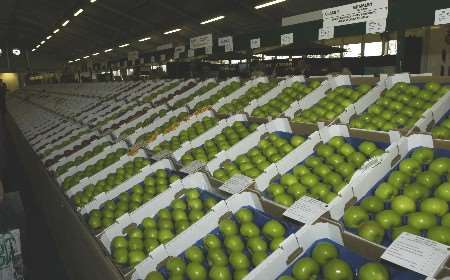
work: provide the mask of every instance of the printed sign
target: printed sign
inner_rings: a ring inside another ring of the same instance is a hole
[[[335,38],[334,37],[334,26],[329,26],[321,28],[319,30],[318,40],[322,40]]]
[[[188,57],[194,57],[195,55],[195,51],[193,49],[189,49],[188,52]]]
[[[286,34],[282,34],[281,37],[281,45],[289,45],[294,43],[294,35],[293,33],[290,33]]]
[[[303,196],[287,209],[283,214],[285,216],[305,224],[312,224],[324,214],[328,211],[327,204],[311,197],[307,196]]]
[[[199,36],[191,38],[190,41],[190,48],[193,49],[205,48],[208,47],[213,46],[213,39],[212,34],[207,34],[205,35]]]
[[[370,20],[366,22],[366,34],[374,34],[381,33],[385,32],[386,28],[386,18],[381,18],[383,19],[376,19]]]
[[[210,47],[206,47],[205,50],[205,54],[210,55],[213,53],[213,49],[212,46],[208,46]]]
[[[443,9],[437,10],[435,12],[435,18],[434,25],[450,24],[450,8],[445,8],[447,9]]]
[[[253,179],[251,179],[251,178],[241,174],[237,174],[232,177],[223,184],[219,189],[228,193],[233,194],[239,193],[246,189],[247,188],[253,183]]]
[[[256,39],[251,39],[250,41],[250,45],[251,49],[261,48],[260,47],[260,38],[254,38]]]
[[[388,0],[369,0],[340,6],[322,10],[323,22],[323,26],[339,26],[346,25],[368,21],[372,19],[387,18],[388,12]]]

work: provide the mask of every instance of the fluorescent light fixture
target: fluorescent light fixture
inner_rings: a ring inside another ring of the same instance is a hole
[[[32,52],[36,51],[36,48],[34,48],[33,47]]]
[[[45,38],[48,40],[52,38],[53,37],[50,35]]]
[[[73,63],[73,61],[71,60],[69,60],[68,63]]]
[[[41,45],[45,44],[46,41],[44,40],[40,42]]]
[[[107,53],[110,52],[114,49],[108,49],[103,52]]]
[[[166,35],[181,31],[181,29],[177,28],[179,29],[174,29],[163,33]]]
[[[75,62],[80,61],[80,58],[74,60]]]
[[[129,43],[125,43],[127,44],[123,44],[118,46],[120,48],[122,48],[126,47],[130,45]]]
[[[217,16],[219,17],[215,17],[204,21],[199,24],[203,24],[201,25],[206,24],[213,22],[221,20],[225,18],[225,16]]]
[[[79,9],[78,11],[74,13],[74,15],[75,17],[81,14],[84,10],[83,9]]]
[[[285,0],[273,0],[275,1],[271,1],[260,5],[258,5],[253,8],[258,9],[259,9],[263,8],[277,4],[287,1]]]
[[[98,53],[93,53],[92,56],[96,56],[100,54],[97,52]]]
[[[138,40],[139,42],[143,42],[151,39],[151,37],[146,37]]]
[[[53,31],[53,34],[55,34],[59,32],[60,30],[61,29],[57,29]]]
[[[86,59],[90,57],[89,55],[85,56],[82,58]]]
[[[95,3],[97,1],[95,0],[90,0],[90,3]]]
[[[64,28],[70,21],[70,20],[66,20],[62,25]]]
[[[41,45],[38,45],[34,48],[38,49],[40,46]]]

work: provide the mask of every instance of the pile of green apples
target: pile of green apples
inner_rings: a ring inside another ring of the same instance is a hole
[[[218,84],[215,82],[211,82],[197,90],[196,92],[189,96],[179,100],[174,104],[173,108],[179,108],[186,105],[188,103],[192,101],[195,97],[200,96],[212,89],[216,87]]]
[[[183,121],[187,119],[188,119],[189,115],[187,112],[181,112],[178,116],[174,116],[172,117],[166,122],[152,131],[147,133],[145,133],[137,138],[136,142],[139,143],[143,143],[147,139],[149,139],[155,137],[155,138],[160,134],[164,134],[169,132],[178,127],[179,124]]]
[[[275,98],[271,99],[268,103],[259,107],[255,108],[251,114],[252,116],[261,118],[274,117],[278,117],[291,106],[292,103],[301,99],[318,87],[320,86],[320,82],[316,81],[312,81],[307,85],[303,84],[299,82],[294,82],[291,86],[286,88],[279,94]]]
[[[367,196],[358,204],[349,208],[345,211],[343,219],[345,227],[356,232],[360,236],[375,243],[390,242],[404,232],[419,235],[423,234],[428,238],[450,246],[450,215],[449,211],[450,195],[450,184],[449,180],[450,166],[450,157],[435,157],[433,149],[422,147],[415,150],[410,157],[403,160],[396,169]]]
[[[255,131],[258,126],[257,124],[252,123],[247,126],[244,122],[236,121],[229,127],[224,128],[221,133],[217,135],[212,139],[207,140],[204,144],[199,147],[192,149],[188,151],[181,157],[181,161],[184,166],[196,160],[201,161],[206,163],[214,158],[216,154],[221,151],[229,149],[232,146],[240,141],[254,131]]]
[[[433,138],[438,139],[450,140],[450,117],[449,115],[446,119],[441,121],[440,124],[432,129],[431,132]]]
[[[68,162],[63,165],[58,167],[56,170],[56,176],[60,176],[64,174],[71,168],[74,166],[76,166],[80,165],[88,160],[101,153],[104,149],[112,144],[112,143],[108,141],[103,143],[84,153],[83,155],[79,156],[73,160]]]
[[[362,114],[351,119],[350,126],[352,127],[370,130],[380,130],[387,131],[402,128],[412,128],[422,115],[425,110],[429,108],[442,96],[449,91],[449,88],[441,87],[438,83],[430,82],[426,84],[424,90],[417,86],[399,82],[390,89],[383,92],[380,98],[373,104]]]
[[[85,187],[83,191],[77,192],[72,198],[74,204],[78,207],[82,207],[93,200],[98,194],[111,190],[133,176],[139,173],[141,169],[150,164],[148,160],[142,157],[138,157],[133,160],[126,163],[122,166],[116,169],[115,172],[109,173],[106,178],[98,181],[95,185],[91,184]]]
[[[351,267],[348,262],[340,258],[338,249],[336,247],[333,243],[326,241],[321,241],[316,244],[311,253],[311,256],[306,256],[299,259],[293,266],[291,275],[284,275],[278,278],[278,280],[311,280],[315,279],[334,280],[349,280],[356,279]],[[358,268],[356,275],[358,280],[390,280],[389,268],[378,262],[368,262]]]
[[[361,84],[355,90],[349,86],[340,86],[333,90],[328,90],[325,97],[323,98],[317,103],[310,108],[296,113],[293,120],[294,122],[305,123],[315,123],[319,121],[331,121],[335,119],[350,105],[354,103],[371,90],[372,86],[365,84]]]
[[[64,179],[63,186],[64,190],[67,190],[78,184],[82,179],[92,176],[111,165],[118,161],[121,157],[127,153],[127,149],[123,148],[120,148],[115,151],[110,153],[104,158],[99,160],[95,163],[86,167],[85,169],[74,174]]]
[[[193,110],[195,111],[200,110],[206,107],[210,106],[214,104],[222,98],[230,95],[237,90],[243,85],[242,83],[237,81],[233,81],[228,85],[224,87],[215,94],[208,98],[208,99],[200,101],[200,102],[195,105]]]
[[[266,259],[272,252],[276,250],[281,242],[285,239],[286,229],[283,224],[273,219],[260,226],[256,223],[253,211],[247,208],[241,208],[235,215],[235,217],[224,219],[220,222],[218,232],[215,231],[205,236],[201,241],[201,245],[194,245],[189,248],[178,257],[170,257],[162,270],[168,274],[168,279],[213,280],[219,280],[243,279],[254,268]],[[166,279],[162,273],[154,270],[147,275],[146,280],[155,280]]]
[[[111,114],[111,115],[96,123],[96,126],[99,128],[103,126],[109,122],[110,121],[118,118],[127,112],[133,109],[134,106],[128,106],[122,109],[117,112],[111,113],[113,112],[105,113],[107,114]]]
[[[168,111],[167,109],[163,109],[158,112],[159,113],[154,113],[150,116],[141,122],[140,122],[133,127],[130,127],[121,132],[120,137],[120,138],[124,138],[132,134],[137,130],[140,128],[145,127],[149,125],[158,117],[162,117],[166,115]]]
[[[100,206],[100,209],[95,209],[90,212],[88,216],[88,224],[92,230],[97,230],[102,229],[109,225],[122,215],[135,210],[143,204],[168,189],[170,184],[180,179],[179,175],[170,175],[170,173],[163,169],[159,169],[152,174],[146,177],[143,182],[132,187],[130,191],[124,191],[114,200],[109,200]]]
[[[49,155],[53,152],[61,149],[78,140],[82,136],[90,132],[90,130],[84,130],[72,136],[68,139],[64,141],[60,144],[54,146],[48,149],[43,152],[44,157]]]
[[[326,143],[318,144],[315,149],[315,153],[306,158],[303,163],[298,165],[290,172],[283,175],[279,178],[274,179],[265,192],[269,198],[282,205],[288,207],[305,195],[315,198],[326,203],[330,203],[337,195],[338,192],[349,182],[356,170],[360,168],[368,158],[382,154],[384,151],[378,148],[374,143],[367,141],[363,141],[356,149],[341,136],[335,136]]]
[[[237,174],[243,174],[251,178],[256,178],[270,165],[282,159],[286,155],[305,141],[305,137],[293,135],[290,139],[286,139],[274,133],[270,133],[262,138],[259,142],[256,147],[251,148],[247,153],[239,155],[233,162],[229,161],[226,161],[222,163],[220,168],[216,169],[213,173],[214,178],[220,181],[225,181]]]
[[[260,97],[265,94],[272,89],[277,86],[278,80],[274,80],[267,83],[259,83],[255,86],[247,90],[245,94],[236,99],[235,99],[219,108],[218,113],[223,114],[231,114],[244,111],[243,110],[251,101],[256,99]]]
[[[196,122],[186,129],[180,132],[178,136],[173,136],[170,140],[166,140],[156,146],[152,151],[152,153],[157,154],[163,150],[167,150],[174,151],[181,147],[182,144],[186,142],[194,139],[205,132],[213,127],[217,124],[217,118],[213,117],[206,116],[200,121]]]
[[[156,91],[155,91],[149,95],[144,97],[143,100],[143,102],[147,103],[151,103],[155,97],[156,97],[161,94],[174,88],[180,84],[182,82],[173,82],[173,83],[166,85]]]
[[[155,217],[147,217],[143,219],[140,225],[130,225],[124,230],[125,236],[118,236],[113,239],[111,243],[111,250],[114,261],[118,264],[132,267],[144,260],[146,256],[161,244],[165,244],[193,224],[199,220],[218,202],[216,198],[209,196],[202,198],[199,189],[191,188],[193,189],[186,189],[183,197],[173,200],[170,206],[162,209],[157,213]]]

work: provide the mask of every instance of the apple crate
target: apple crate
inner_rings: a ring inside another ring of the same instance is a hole
[[[170,107],[172,108],[176,102],[180,100],[190,96],[203,87],[212,82],[216,82],[216,80],[215,78],[211,78],[200,82],[198,82],[195,86],[180,94],[176,95],[167,102]]]
[[[217,85],[217,86],[205,93],[200,96],[197,96],[192,100],[188,103],[185,105],[191,110],[193,110],[196,104],[199,103],[199,102],[209,98],[214,95],[220,90],[226,86],[230,84],[235,81],[239,82],[240,81],[238,77],[233,77],[221,82]]]
[[[105,179],[110,172],[115,170],[123,165],[128,162],[133,160],[138,157],[142,157],[147,159],[147,156],[144,150],[139,149],[136,154],[132,155],[126,154],[121,157],[118,161],[104,169],[92,176],[83,179],[76,185],[69,189],[65,193],[69,198],[81,191],[88,185],[97,183],[100,180]]]
[[[358,271],[361,266],[368,262],[379,262],[389,271],[390,279],[407,280],[414,280],[425,279],[424,276],[386,261],[380,262],[380,258],[385,249],[374,246],[341,231],[339,227],[330,223],[319,223],[312,225],[304,226],[281,245],[281,249],[269,256],[266,261],[254,270],[249,273],[245,279],[278,279],[282,276],[292,276],[292,271],[297,261],[303,258],[312,256],[312,251],[317,244],[321,242],[328,242],[332,244],[336,247],[339,257],[350,266],[352,274],[349,279],[356,279],[359,275]],[[318,279],[322,279],[320,275]]]
[[[416,181],[415,174],[406,179],[399,172],[400,165],[405,159],[409,159],[413,153],[424,148],[432,148],[434,155],[434,159],[441,157],[449,161],[450,155],[450,149],[433,144],[433,140],[429,135],[417,134],[410,135],[412,136],[402,138],[396,143],[388,148],[381,159],[370,165],[370,172],[366,174],[360,184],[353,185],[353,190],[354,198],[346,206],[346,212],[353,206],[362,210],[361,204],[364,199],[374,195],[378,187],[389,180],[378,193],[378,196],[386,197],[385,201],[381,198],[383,205],[383,210],[401,209],[405,209],[405,213],[395,215],[392,219],[392,224],[388,223],[390,219],[386,221],[388,228],[382,228],[371,242],[380,244],[384,246],[391,244],[396,234],[392,228],[410,224],[419,225],[413,221],[423,220],[424,222],[416,232],[410,232],[427,238],[427,229],[435,225],[442,225],[444,219],[442,218],[444,214],[450,215],[448,209],[450,206],[450,200],[444,203],[444,209],[442,215],[430,213],[428,210],[425,218],[416,215],[416,219],[411,220],[410,215],[421,211],[421,202],[426,199],[426,195],[418,193],[416,199],[411,198],[406,201],[398,201],[397,206],[393,206],[392,200],[396,197],[410,197],[411,192],[405,193],[403,187],[409,184],[413,186],[416,182],[420,184],[424,182],[429,182],[430,186],[423,186],[428,193],[431,199],[438,186],[449,181],[448,166],[442,165],[441,168],[447,168],[446,172],[442,174],[435,172],[438,176],[425,176],[424,180]],[[367,220],[364,214],[359,216],[355,214],[355,226],[354,228],[350,228],[344,222],[345,212],[339,217],[339,222],[343,225],[348,232],[357,235],[359,229],[358,225]],[[428,165],[423,162],[418,166],[406,167],[410,165],[406,163],[404,168],[414,168],[419,172],[428,171]],[[370,221],[375,220],[376,214],[369,211],[365,211]],[[437,201],[432,200],[429,204],[435,206],[440,204]],[[388,186],[393,186],[398,183],[398,192]],[[447,239],[447,246],[450,241]],[[405,183],[405,179],[410,181]],[[401,220],[397,220],[398,215]],[[425,225],[428,221],[430,225]],[[399,221],[401,224],[395,224]],[[403,231],[399,230],[398,234]],[[445,213],[445,206],[447,209]]]
[[[157,128],[163,125],[169,121],[172,117],[175,117],[184,112],[188,114],[188,111],[186,107],[181,107],[173,111],[169,111],[166,115],[160,118],[158,118],[149,125],[148,126],[137,129],[133,134],[128,136],[126,140],[130,145],[134,145],[139,137],[145,134],[153,131]]]
[[[450,128],[449,124],[450,112],[450,94],[447,94],[444,99],[447,99],[441,103],[441,110],[435,110],[437,111],[436,115],[428,110],[425,112],[423,118],[416,124],[416,128],[417,126],[422,133],[426,131],[430,133],[434,139],[439,139],[443,141],[447,141],[450,140]]]
[[[255,189],[263,195],[265,199],[272,200],[267,192],[269,187],[272,182],[278,183],[283,175],[291,173],[296,166],[303,163],[309,157],[316,154],[316,146],[322,143],[327,143],[335,136],[342,136],[348,144],[355,148],[361,143],[366,140],[373,142],[380,149],[384,150],[389,146],[395,144],[400,138],[399,132],[363,134],[351,131],[346,126],[340,125],[334,125],[329,127],[324,127],[310,135],[308,139],[301,145],[296,148],[282,159],[275,164],[275,168],[266,173],[266,176],[255,179]],[[346,203],[350,201],[353,197],[353,186],[364,182],[366,174],[366,165],[371,160],[367,160],[360,168],[356,170],[347,183],[340,189],[335,198],[328,203],[328,213],[324,215],[337,219],[342,216]],[[280,205],[280,207],[287,209],[287,205]],[[295,132],[299,129],[294,125]]]
[[[253,111],[254,109],[260,106],[264,105],[277,96],[286,88],[291,86],[294,82],[300,82],[304,84],[305,80],[304,76],[293,76],[291,77],[287,77],[283,80],[279,82],[277,86],[262,96],[256,99],[251,101],[244,109],[244,112],[248,114],[249,116]]]
[[[151,91],[146,92],[137,99],[137,102],[142,103],[151,103],[151,101],[149,101],[150,96],[154,99],[156,96],[156,94],[161,94],[170,90],[183,84],[183,80],[182,79],[178,79],[176,80],[170,80],[160,87]]]
[[[186,142],[178,149],[171,154],[179,166],[182,166],[181,162],[181,158],[185,153],[194,148],[202,146],[206,141],[211,139],[222,132],[223,128],[231,126],[236,121],[248,122],[247,117],[243,114],[237,114],[221,120],[217,124],[217,125],[201,135],[191,141]]]
[[[163,169],[173,174],[185,176],[182,173],[175,171],[175,168],[171,162],[167,159],[163,159],[154,163],[143,168],[140,173],[128,179],[121,184],[115,187],[109,191],[102,193],[98,195],[89,203],[83,207],[78,210],[83,215],[87,214],[91,211],[95,209],[99,209],[101,205],[105,202],[109,200],[116,200],[121,193],[126,191],[129,192],[132,187],[138,184],[142,184],[145,178],[146,177],[152,174],[159,169]]]
[[[65,179],[70,176],[71,176],[81,170],[83,170],[88,166],[94,164],[99,160],[105,158],[108,154],[113,152],[121,148],[123,148],[128,149],[128,145],[123,141],[117,143],[107,147],[100,153],[96,155],[88,160],[80,164],[81,165],[71,167],[67,172],[58,177],[57,178],[58,183],[62,184]],[[93,147],[91,147],[92,149],[99,144],[109,141],[109,139],[108,138],[104,139],[106,140],[99,143]]]
[[[37,142],[33,144],[33,148],[35,148],[35,151],[41,152],[41,150],[42,150],[48,146],[50,147],[50,146],[55,144],[55,142],[62,141],[61,139],[71,134],[75,131],[80,131],[78,130],[84,129],[78,125],[73,124],[69,124],[62,129],[59,129],[56,131],[53,130],[44,136]]]
[[[136,106],[119,117],[115,119],[111,120],[99,128],[100,131],[104,132],[110,130],[115,130],[115,129],[123,126],[127,126],[128,122],[137,116],[139,116],[143,114],[150,109],[151,109],[151,105],[147,104],[139,105],[135,104],[138,106]]]
[[[127,129],[132,127],[136,127],[137,125],[153,115],[153,114],[158,113],[162,110],[167,110],[168,108],[167,104],[163,104],[159,106],[154,108],[149,109],[144,115],[140,116],[137,118],[128,123],[124,126],[119,127],[119,128],[112,131],[112,135],[117,139],[121,138],[121,133]],[[158,117],[154,120],[155,122],[158,118]]]
[[[277,246],[275,250],[268,250],[269,255],[267,259],[255,267],[252,263],[249,267],[250,273],[264,264],[271,255],[277,255],[282,248],[284,243],[292,237],[293,233],[299,229],[300,225],[292,223],[275,214],[278,212],[275,206],[262,202],[255,193],[245,192],[240,194],[236,194],[214,206],[212,210],[193,226],[187,229],[173,239],[168,243],[159,247],[153,251],[147,259],[135,267],[135,271],[131,278],[132,280],[145,279],[146,275],[153,271],[160,271],[167,279],[168,273],[164,266],[167,260],[171,257],[180,257],[185,259],[185,251],[193,245],[200,247],[202,251],[206,250],[205,246],[202,239],[208,234],[212,234],[218,236],[220,240],[224,240],[219,231],[219,223],[224,219],[229,218],[236,221],[235,213],[243,208],[249,209],[253,215],[253,223],[262,228],[264,224],[270,220],[274,220],[280,223],[284,227],[285,231],[283,237],[287,238]],[[250,254],[249,248],[245,248],[244,253],[248,258]],[[271,240],[261,234],[260,236],[267,242]],[[206,260],[202,265],[208,266]],[[245,279],[254,279],[247,276]],[[272,279],[264,277],[260,279]]]
[[[170,141],[173,137],[177,136],[183,131],[190,127],[195,123],[200,121],[205,117],[210,117],[214,119],[215,115],[213,111],[205,111],[198,114],[191,115],[191,117],[185,121],[181,122],[176,129],[168,133],[159,136],[152,142],[146,145],[145,147],[148,151],[152,151],[155,147],[164,141]],[[158,159],[158,155],[156,154],[151,154],[152,158],[157,159]],[[203,132],[206,133],[207,131]],[[200,137],[201,135],[197,136]]]
[[[49,156],[44,154],[44,153],[49,150],[54,148],[59,145],[60,145],[65,141],[69,139],[74,136],[75,136],[84,131],[88,131],[88,129],[86,128],[78,128],[61,135],[56,138],[52,137],[50,137],[54,139],[51,142],[46,144],[40,148],[39,152],[43,161]]]
[[[182,89],[191,82],[196,83],[197,80],[195,79],[189,79],[182,81],[176,86],[154,97],[151,102],[153,103],[168,97],[175,93],[176,92]],[[141,98],[140,101],[143,102],[144,102],[144,98]]]
[[[112,113],[113,109],[116,109],[126,105],[127,103],[123,101],[118,102],[114,100],[110,100],[106,105],[99,108],[93,111],[93,112],[89,111],[84,114],[83,113],[83,118],[81,122],[88,125],[94,125],[106,117],[111,113]]]
[[[130,94],[127,93],[122,95],[124,95],[124,100],[128,102],[131,102],[139,98],[146,93],[151,92],[155,90],[157,90],[161,87],[165,85],[165,83],[169,81],[167,80],[159,80],[152,83],[145,83],[142,85],[136,90]]]
[[[450,82],[449,78],[443,77],[417,76],[407,73],[400,73],[386,78],[385,80],[381,80],[376,88],[361,98],[340,116],[338,122],[345,124],[349,124],[352,118],[359,116],[368,111],[369,107],[379,100],[386,89],[390,89],[397,83],[401,82],[418,86],[422,89],[427,82],[438,82],[448,86]],[[434,102],[430,108],[424,111],[419,119],[410,129],[403,126],[397,129],[404,135],[408,135],[420,132],[424,132],[441,118],[449,108],[450,96],[450,91],[449,91]]]

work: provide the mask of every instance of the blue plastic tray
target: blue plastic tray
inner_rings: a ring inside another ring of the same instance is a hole
[[[357,273],[359,268],[366,263],[371,261],[359,255],[347,248],[329,239],[325,238],[316,241],[307,249],[302,257],[311,256],[313,248],[315,247],[318,242],[329,242],[335,245],[339,253],[339,258],[345,261],[350,265],[354,275],[354,279],[357,279]],[[385,265],[388,269],[390,273],[390,280],[419,280],[427,278],[422,275],[393,264],[388,262],[382,261],[383,265]],[[286,275],[292,275],[292,270],[295,263],[294,263],[285,270],[279,277]],[[317,280],[323,279],[321,276]]]

